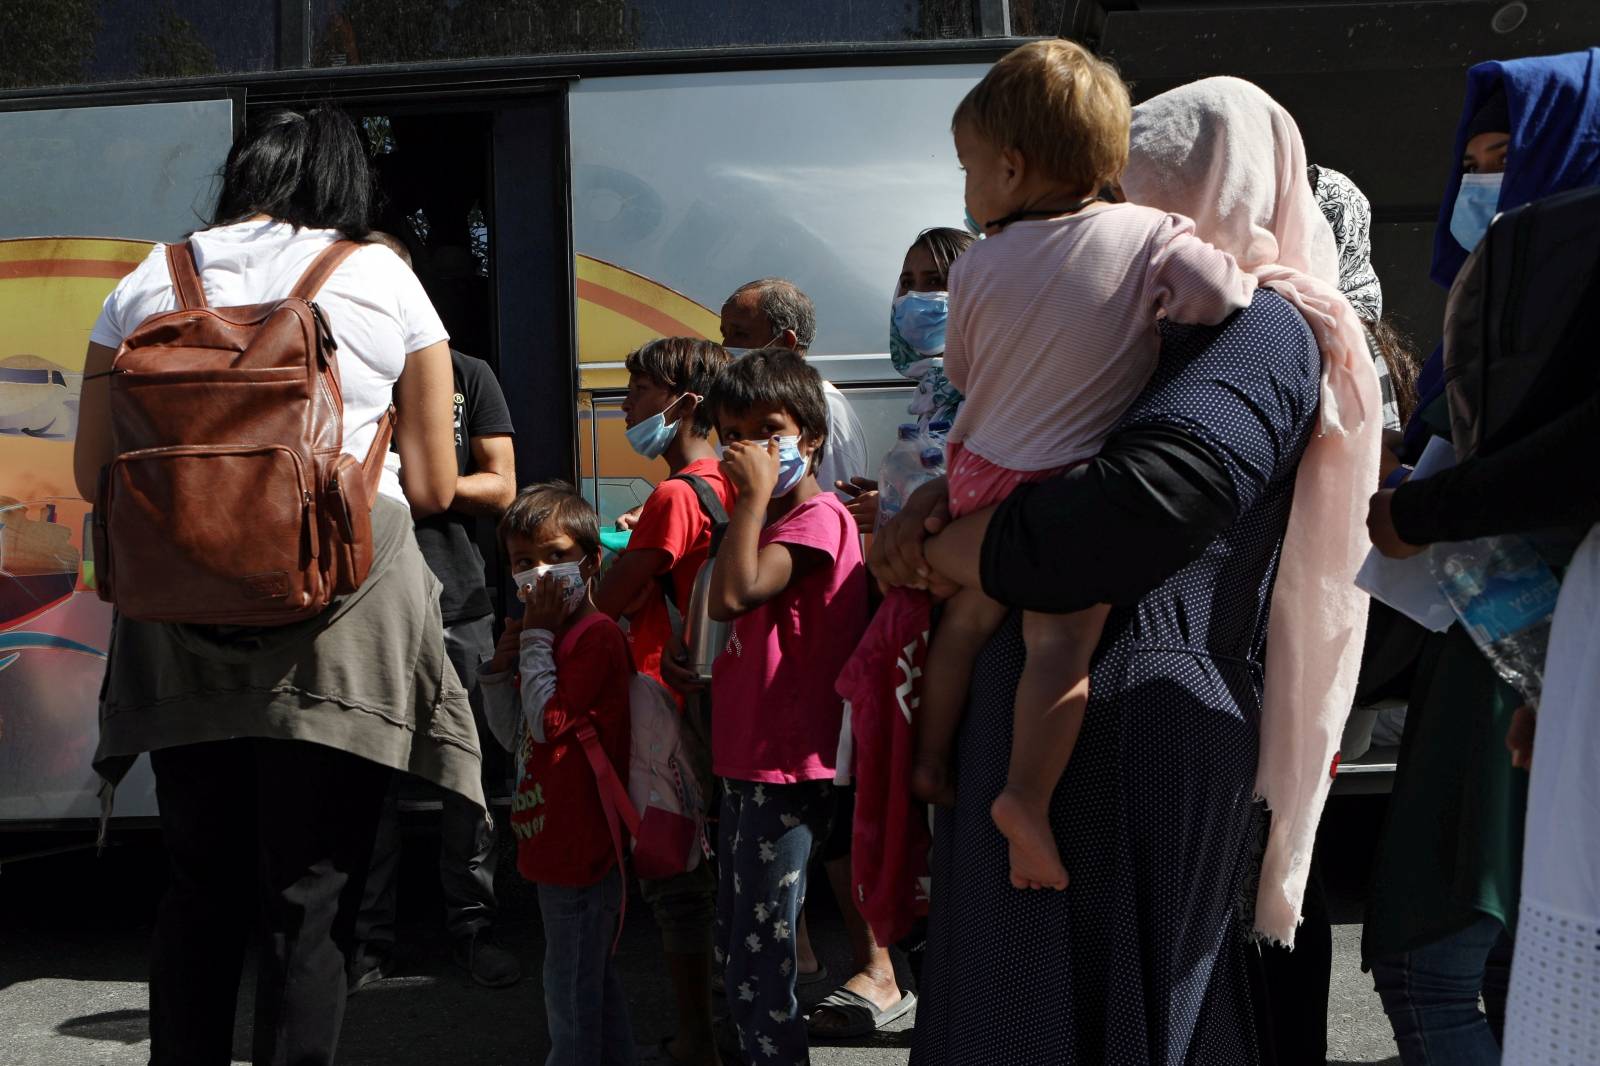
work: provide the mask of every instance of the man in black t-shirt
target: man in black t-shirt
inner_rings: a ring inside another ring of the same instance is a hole
[[[475,538],[478,518],[496,521],[516,495],[511,415],[493,370],[482,360],[451,350],[454,382],[454,428],[458,475],[451,509],[416,521],[415,534],[423,555],[439,582],[446,649],[473,706],[481,738],[489,736],[482,717],[477,668],[493,654],[493,606],[486,589],[484,562]],[[491,942],[496,906],[493,878],[495,826],[483,811],[451,792],[440,790],[440,871],[454,958],[479,984],[499,988],[519,981],[522,969],[514,956]],[[392,966],[399,848],[396,788],[390,790],[356,927],[358,946],[350,957],[348,978],[351,992],[387,975]],[[375,236],[409,262],[403,246]],[[497,794],[496,783],[485,773],[485,796]],[[499,762],[485,757],[486,769]]]

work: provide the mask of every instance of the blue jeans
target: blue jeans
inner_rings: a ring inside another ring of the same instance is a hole
[[[729,1011],[737,1028],[744,1061],[769,1066],[802,1066],[809,1062],[807,1030],[795,993],[797,961],[794,934],[805,900],[808,864],[828,832],[834,805],[834,787],[824,780],[791,784],[761,784],[725,779],[720,824],[719,878],[716,961],[723,966]]]
[[[1372,961],[1374,984],[1392,1026],[1403,1066],[1497,1066],[1501,1060],[1500,1041],[1509,976],[1510,940],[1499,920],[1484,916],[1466,928],[1413,951]],[[1488,1017],[1478,1009],[1480,994],[1488,1010]]]
[[[592,886],[577,888],[542,885],[537,886],[546,944],[543,977],[547,1021],[552,1047],[545,1066],[633,1066],[635,1049],[624,991],[612,950],[620,916],[623,884],[619,869],[613,868],[603,880]]]

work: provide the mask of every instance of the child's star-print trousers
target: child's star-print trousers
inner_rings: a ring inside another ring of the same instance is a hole
[[[824,781],[789,784],[762,784],[725,779],[720,822],[719,884],[717,914],[717,963],[723,967],[726,995],[746,1061],[761,1066],[802,1066],[809,1061],[807,1031],[796,997],[796,927],[805,902],[807,864],[829,832],[834,806],[834,786]]]

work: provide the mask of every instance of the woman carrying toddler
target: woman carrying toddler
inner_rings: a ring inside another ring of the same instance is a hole
[[[952,264],[949,274],[950,310],[944,365],[951,382],[967,397],[951,433],[947,459],[951,512],[956,517],[1000,503],[1019,485],[1045,479],[1092,458],[1152,375],[1159,347],[1158,319],[1213,326],[1249,304],[1257,283],[1228,255],[1195,236],[1191,220],[1149,207],[1101,201],[1100,192],[1115,182],[1127,161],[1131,107],[1128,91],[1113,67],[1072,42],[1052,39],[1027,45],[1002,58],[958,106],[952,123],[957,154],[965,173],[966,210],[987,236]],[[1010,846],[1011,883],[1018,888],[1066,888],[1068,878],[1048,825],[1049,800],[1071,756],[1087,705],[1089,666],[1109,608],[1102,605],[1064,615],[1027,611],[1022,619],[1027,658],[1016,698],[1014,738],[1007,784],[990,811]],[[950,758],[976,655],[1003,620],[1007,609],[975,586],[934,590],[951,596],[932,641],[919,709],[913,787],[921,799],[948,805],[953,800]]]

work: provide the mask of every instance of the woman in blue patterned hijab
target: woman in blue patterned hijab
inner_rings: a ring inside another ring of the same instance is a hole
[[[952,262],[978,238],[963,230],[945,227],[923,230],[908,251],[901,272],[890,317],[890,357],[897,372],[915,381],[918,388],[908,410],[924,427],[933,422],[952,422],[963,398],[944,374],[945,323],[948,315],[948,271]]]

